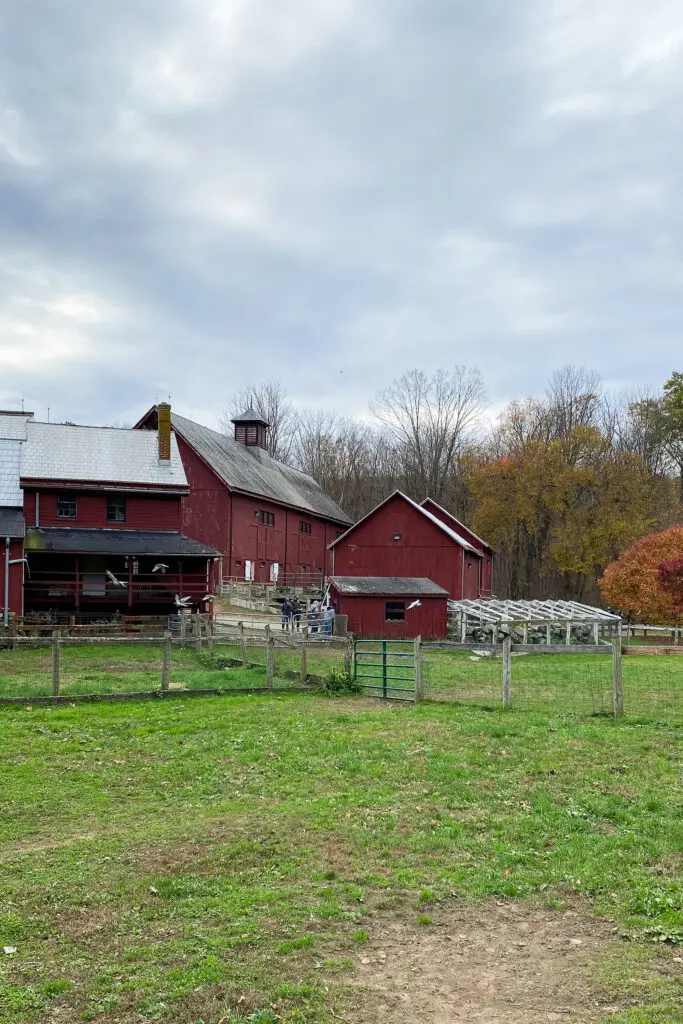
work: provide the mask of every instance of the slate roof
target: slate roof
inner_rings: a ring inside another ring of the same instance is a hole
[[[127,429],[78,426],[42,423],[30,421],[27,425],[27,442],[22,445],[21,478],[27,480],[49,480],[161,486],[183,490],[189,488],[175,438],[171,436],[171,458],[168,464],[159,462],[157,432]]]
[[[14,539],[23,538],[25,533],[25,525],[23,512],[21,508],[16,508],[0,507],[0,540],[9,536]]]
[[[174,429],[214,471],[231,490],[262,497],[321,517],[343,525],[349,525],[351,520],[326,494],[313,478],[276,460],[261,448],[248,447],[225,435],[212,430],[172,412],[172,424]]]
[[[73,553],[163,556],[200,556],[211,557],[219,555],[215,550],[179,533],[162,531],[143,531],[119,529],[84,529],[57,527],[39,528],[31,527],[26,530],[25,551],[66,552]]]
[[[7,413],[0,412],[0,440],[12,440],[21,441],[26,439],[27,424],[33,417],[32,413],[21,414]]]
[[[0,505],[4,506],[23,507],[23,493],[20,487],[20,469],[22,441],[17,439],[0,439]]]
[[[356,595],[380,596],[384,597],[395,596],[415,597],[420,596],[439,596],[448,597],[448,591],[426,578],[390,577],[336,577],[331,577],[331,582],[340,593],[351,596]]]
[[[329,545],[329,550],[341,543],[362,523],[368,519],[393,498],[397,496],[406,502],[459,545],[481,558],[482,553],[474,547],[463,537],[433,514],[400,491],[396,490],[364,517],[352,526],[348,530]]]

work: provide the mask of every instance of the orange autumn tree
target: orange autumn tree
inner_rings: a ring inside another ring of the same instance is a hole
[[[665,563],[683,558],[683,527],[676,526],[659,533],[649,534],[624,551],[619,558],[608,566],[599,582],[605,600],[612,606],[646,623],[670,625],[680,624],[679,602],[670,587],[662,588],[662,576],[660,567]]]

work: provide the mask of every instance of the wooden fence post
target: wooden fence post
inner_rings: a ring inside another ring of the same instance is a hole
[[[596,621],[593,626],[593,637],[595,646],[599,646],[600,642],[600,638],[599,623]]]
[[[52,696],[58,696],[60,688],[60,634],[59,630],[52,631]]]
[[[306,637],[307,630],[304,628],[304,641],[300,645],[300,660],[299,681],[301,686],[306,686],[308,677],[307,662],[307,635]]]
[[[182,608],[179,611],[179,631],[181,646],[184,647],[185,645],[186,629],[186,619],[185,614]]]
[[[354,641],[347,639],[344,650],[344,671],[346,678],[350,680],[352,676],[352,654]]]
[[[502,651],[502,702],[504,708],[509,708],[511,704],[511,687],[512,683],[511,676],[511,669],[512,639],[510,635],[506,635],[503,640]]]
[[[274,681],[275,659],[275,647],[273,638],[269,638],[267,643],[266,656],[266,685],[271,690],[273,689]]]
[[[241,655],[243,667],[247,668],[247,652],[245,634],[244,622],[240,621],[238,624],[241,651]]]
[[[624,712],[622,669],[622,665],[621,622],[617,626],[616,634],[613,638],[613,709],[615,717],[622,717]]]
[[[414,640],[414,669],[415,691],[415,703],[419,702],[423,700],[422,668],[421,647],[421,637],[419,634]]]
[[[164,634],[163,653],[161,681],[161,690],[165,691],[169,689],[170,681],[171,659],[171,632],[167,630]]]

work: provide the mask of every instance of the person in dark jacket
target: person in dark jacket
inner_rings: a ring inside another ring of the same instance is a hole
[[[291,603],[287,597],[283,599],[281,609],[281,630],[289,630],[292,611]]]

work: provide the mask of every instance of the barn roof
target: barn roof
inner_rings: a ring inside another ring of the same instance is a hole
[[[250,406],[245,412],[232,418],[231,422],[235,424],[245,424],[256,423],[267,427],[271,425],[264,419]]]
[[[215,550],[177,532],[128,530],[124,529],[84,529],[59,527],[37,528],[29,527],[26,532],[25,549],[31,551],[132,555],[143,556],[198,556],[213,557],[219,555]]]
[[[23,511],[19,508],[0,507],[0,539],[8,537],[13,538],[23,538],[25,533],[25,527]]]
[[[336,576],[331,578],[331,582],[340,594],[366,596],[403,596],[407,597],[428,596],[448,596],[448,591],[426,578],[398,577],[340,577]]]
[[[313,478],[276,460],[259,447],[248,447],[232,438],[176,414],[172,412],[172,424],[174,429],[218,475],[230,489],[268,499],[321,517],[345,525],[351,522],[350,518],[334,503]]]
[[[167,463],[159,460],[157,433],[152,431],[42,423],[29,421],[27,425],[27,441],[22,446],[21,479],[38,480],[110,483],[171,487],[187,491],[187,480],[175,438],[171,437],[171,460]]]
[[[461,528],[469,533],[483,549],[492,554],[495,554],[494,549],[471,529],[457,519],[454,515],[444,508],[433,499],[431,497],[427,497],[420,503],[421,507],[425,508],[430,505],[437,509],[449,518],[454,525],[455,529]]]
[[[339,544],[364,522],[373,516],[386,504],[395,497],[399,497],[459,545],[480,558],[482,554],[463,537],[433,514],[423,507],[415,502],[399,490],[396,490],[391,494],[365,516],[329,545],[330,550]]]

